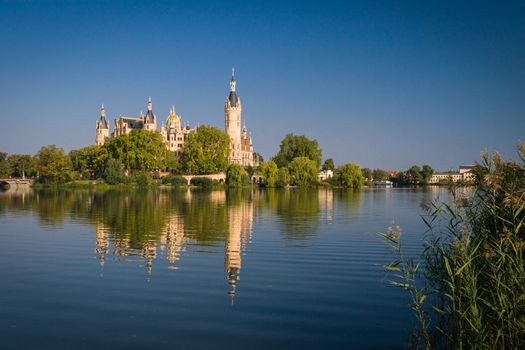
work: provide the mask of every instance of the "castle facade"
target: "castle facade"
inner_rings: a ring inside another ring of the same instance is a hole
[[[224,109],[225,115],[225,130],[230,139],[230,148],[228,158],[229,164],[238,164],[244,166],[254,166],[255,164],[252,139],[248,134],[245,124],[241,127],[241,117],[242,107],[240,99],[236,93],[236,83],[234,75],[234,70],[232,68],[232,76],[230,82],[230,93],[226,100]],[[153,106],[151,96],[148,101],[147,111],[145,115],[141,112],[138,117],[126,117],[121,115],[115,120],[113,132],[110,133],[110,124],[106,116],[104,105],[101,106],[100,117],[96,124],[96,144],[100,146],[104,144],[108,139],[128,134],[134,129],[138,129],[150,131],[159,131],[157,128],[157,117],[153,112]],[[179,153],[183,151],[185,141],[190,133],[195,132],[197,128],[191,128],[189,125],[183,126],[182,121],[180,116],[176,114],[175,108],[173,105],[165,121],[160,128],[160,133],[165,143],[168,150]]]

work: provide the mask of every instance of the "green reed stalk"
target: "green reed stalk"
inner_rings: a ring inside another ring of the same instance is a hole
[[[490,159],[485,153],[476,169],[476,185],[471,194],[461,194],[462,188],[452,188],[453,200],[451,204],[432,202],[427,208],[427,215],[422,217],[429,228],[426,248],[422,256],[426,267],[420,272],[417,264],[412,274],[406,272],[413,263],[402,255],[402,248],[395,231],[380,235],[396,254],[396,261],[384,267],[389,271],[402,272],[393,276],[406,282],[395,284],[409,291],[412,298],[412,308],[419,323],[419,333],[425,342],[411,345],[415,348],[476,349],[525,349],[525,186],[525,144],[520,144],[518,149],[521,162],[504,162],[496,152]],[[424,287],[417,288],[416,281],[418,276],[426,281]],[[432,299],[432,305],[423,305],[427,301]]]

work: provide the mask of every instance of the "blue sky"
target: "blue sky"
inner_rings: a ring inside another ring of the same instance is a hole
[[[276,154],[281,139],[289,132],[304,134],[319,141],[325,157],[333,157],[336,163],[354,162],[366,167],[404,169],[413,164],[429,163],[441,171],[478,160],[481,149],[496,149],[512,157],[517,141],[525,139],[525,2],[317,1],[259,1],[105,2],[0,1],[0,36],[2,48],[0,56],[0,150],[12,153],[36,153],[39,147],[54,143],[68,150],[93,144],[100,103],[104,103],[111,123],[118,114],[133,115],[146,110],[147,98],[151,95],[156,115],[164,121],[172,104],[186,121],[223,127],[225,99],[228,93],[231,66],[235,64],[238,93],[243,103],[243,118],[252,134],[256,150],[268,158]]]

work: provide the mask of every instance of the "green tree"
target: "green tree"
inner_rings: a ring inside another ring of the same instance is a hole
[[[208,174],[220,172],[225,170],[228,164],[227,158],[229,150],[229,136],[223,131],[211,126],[199,126],[195,132],[188,135],[182,155],[182,167],[187,173],[196,174]]]
[[[159,132],[154,132],[143,130],[133,130],[130,134],[118,136],[109,140],[103,147],[107,150],[110,157],[120,160],[126,170],[137,171],[149,171],[157,169],[164,169],[166,165],[169,156],[169,152]]]
[[[54,145],[51,145],[46,147],[42,147],[37,154],[37,170],[40,176],[40,181],[46,183],[62,183],[71,179],[72,175],[72,166],[69,157],[65,154],[63,149],[59,148]]]
[[[145,188],[149,187],[152,182],[152,180],[151,176],[149,172],[144,170],[141,170],[135,174],[134,180],[138,187],[141,188]]]
[[[290,184],[291,179],[290,174],[288,168],[284,167],[283,167],[279,169],[278,174],[278,178],[276,184],[277,187],[285,187]]]
[[[261,164],[260,166],[260,170],[264,178],[265,185],[268,187],[275,187],[276,184],[279,178],[279,170],[277,166],[274,161],[270,160],[271,161],[266,161]]]
[[[238,187],[249,184],[249,179],[248,174],[244,168],[240,165],[236,164],[232,164],[227,168],[226,175],[226,184],[230,187]]]
[[[426,184],[428,183],[434,172],[434,170],[430,165],[426,164],[424,165],[423,166],[421,171],[422,179],[423,183]]]
[[[420,168],[418,165],[413,165],[407,172],[408,181],[412,184],[419,184],[423,179]]]
[[[11,168],[11,176],[16,177],[21,177],[24,175],[28,176],[32,176],[36,175],[36,162],[33,156],[29,155],[16,154],[12,154],[7,157],[7,161]]]
[[[276,164],[279,168],[287,166],[296,158],[301,157],[305,157],[315,162],[317,169],[320,167],[322,156],[322,151],[319,147],[317,140],[309,140],[306,136],[302,135],[287,134],[281,142],[279,152],[273,159]]]
[[[318,177],[318,167],[315,161],[310,159],[307,157],[297,157],[292,160],[289,164],[288,168],[290,175],[292,185],[303,187],[311,185],[317,181]]]
[[[336,183],[344,187],[353,188],[360,188],[363,183],[363,176],[359,166],[355,164],[351,163],[347,163],[338,167],[336,171],[334,176]]]
[[[104,170],[103,175],[104,180],[109,184],[116,184],[124,182],[125,178],[124,173],[124,168],[121,161],[117,159],[109,159]]]
[[[322,167],[322,170],[326,171],[327,170],[335,170],[335,166],[334,162],[332,158],[329,158],[325,160]]]
[[[373,179],[373,173],[371,169],[369,168],[362,168],[361,171],[362,175],[365,180],[370,181]]]
[[[256,165],[257,164],[262,164],[264,161],[264,159],[262,155],[256,152],[254,152],[253,155],[253,159]]]
[[[372,177],[374,181],[385,181],[388,179],[388,175],[386,171],[378,168],[379,169],[374,169],[372,173]]]
[[[75,171],[82,175],[83,178],[89,178],[90,174],[94,173],[95,165],[96,160],[100,152],[100,147],[95,145],[81,148],[77,150],[72,150],[68,153],[71,160],[73,168]]]
[[[10,165],[7,160],[7,156],[8,154],[4,152],[0,152],[0,177],[9,177],[11,174],[12,170]]]

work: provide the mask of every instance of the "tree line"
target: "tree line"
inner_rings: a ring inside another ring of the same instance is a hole
[[[186,184],[180,176],[185,174],[202,175],[226,172],[226,185],[234,187],[248,185],[255,173],[263,177],[262,186],[271,187],[280,187],[293,186],[304,187],[320,185],[319,170],[324,171],[326,176],[321,182],[326,185],[350,188],[358,188],[373,181],[381,181],[390,180],[400,185],[411,184],[427,184],[434,171],[429,165],[413,166],[409,169],[393,175],[381,169],[360,168],[357,164],[349,163],[336,166],[332,158],[325,159],[322,163],[322,151],[317,140],[302,135],[288,134],[281,141],[278,153],[271,160],[264,161],[258,153],[253,155],[258,161],[258,167],[245,167],[238,165],[228,165],[229,137],[225,132],[212,126],[203,125],[198,127],[196,131],[186,136],[184,147],[181,153],[172,152],[167,149],[160,133],[142,130],[134,130],[130,133],[109,139],[102,147],[94,145],[72,150],[67,154],[63,149],[53,145],[42,147],[35,156],[29,155],[0,153],[0,177],[37,177],[39,182],[47,184],[59,184],[77,180],[102,180],[109,184],[129,183],[134,182],[145,185],[151,183],[152,175],[167,175],[163,182],[169,184]],[[202,178],[195,178],[195,185],[210,186],[213,181]]]

